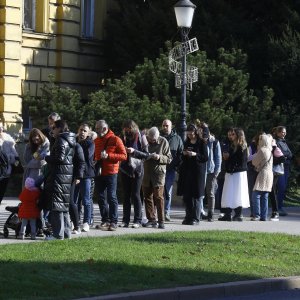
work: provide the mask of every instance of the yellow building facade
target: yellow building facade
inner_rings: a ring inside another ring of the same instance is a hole
[[[22,127],[22,97],[27,93],[33,96],[39,96],[44,83],[49,81],[49,75],[53,76],[55,82],[62,86],[77,89],[84,99],[88,93],[99,87],[105,71],[105,61],[103,54],[104,24],[109,10],[113,4],[113,0],[0,0],[0,123],[4,123],[8,131],[20,131]]]

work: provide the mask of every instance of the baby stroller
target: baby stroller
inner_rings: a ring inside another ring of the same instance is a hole
[[[5,209],[6,210],[10,212],[11,212],[4,225],[3,232],[5,238],[8,238],[9,234],[9,230],[7,229],[11,229],[15,231],[15,237],[17,238],[19,234],[19,232],[21,228],[21,221],[18,216],[19,206],[6,206]]]
[[[19,205],[17,206],[6,206],[5,209],[6,210],[10,212],[11,212],[4,225],[3,232],[4,237],[7,238],[8,238],[9,234],[9,229],[11,229],[15,231],[15,237],[17,238],[19,234],[21,227],[22,222],[20,218],[19,220],[18,213],[19,209]],[[28,224],[26,228],[25,236],[29,236],[31,231],[30,226],[30,224]],[[37,224],[38,236],[42,236],[38,234],[40,234],[40,230],[43,234],[43,229],[42,231],[41,226],[38,221]]]

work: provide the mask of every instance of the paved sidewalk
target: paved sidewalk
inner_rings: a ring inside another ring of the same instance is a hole
[[[300,299],[300,277],[289,277],[237,282],[222,284],[185,287],[169,289],[159,289],[96,297],[84,299],[97,300],[107,300],[112,299],[117,300],[138,299],[151,300],[149,299],[161,300],[172,299],[177,300],[208,299],[212,300],[217,299],[226,299],[230,300],[247,299],[264,299],[277,299],[277,292],[282,295],[282,299]],[[229,230],[252,232],[282,233],[294,235],[300,235],[300,207],[291,208],[287,208],[288,216],[284,217],[280,217],[280,221],[276,222],[269,221],[265,222],[255,222],[250,220],[250,214],[249,209],[244,211],[245,218],[243,222],[225,222],[217,221],[213,222],[201,221],[198,226],[189,226],[181,224],[184,216],[184,207],[178,207],[173,209],[171,214],[172,222],[166,222],[166,230],[143,228],[136,229],[130,228],[118,228],[116,232],[103,231],[91,228],[90,232],[71,236],[75,238],[94,237],[100,237],[112,235],[149,233],[160,233],[172,231]],[[10,213],[4,209],[7,206],[16,206],[19,202],[17,198],[5,198],[0,205],[0,233],[3,231],[3,226]],[[10,230],[9,238],[5,238],[0,235],[0,244],[43,242],[43,238],[38,238],[35,242],[28,239],[23,241],[15,239],[14,232]],[[100,223],[100,215],[98,205],[94,205],[94,217],[96,225]],[[122,220],[122,207],[119,205],[119,220]],[[248,297],[250,298],[241,298],[242,296]],[[216,213],[215,218],[219,216]]]
[[[187,231],[210,230],[230,230],[252,232],[252,231],[274,233],[283,233],[295,235],[300,235],[300,207],[287,208],[288,216],[284,217],[280,217],[280,221],[269,221],[265,222],[257,221],[251,221],[249,215],[251,214],[247,208],[244,212],[245,220],[242,222],[225,222],[217,221],[213,222],[201,221],[199,225],[195,226],[183,225],[181,223],[184,217],[184,207],[177,207],[172,210],[171,214],[172,222],[166,222],[166,230],[147,228],[141,228],[137,229],[129,228],[118,228],[116,232],[104,231],[92,229],[87,233],[82,233],[79,235],[72,235],[72,237],[87,237],[96,236],[100,237],[103,236],[127,234],[135,234],[157,232],[161,233],[169,231]],[[16,206],[19,202],[17,198],[5,198],[0,205],[0,233],[3,232],[3,226],[10,213],[4,209],[7,206]],[[24,241],[22,241],[15,239],[14,232],[11,230],[8,238],[4,238],[3,235],[0,235],[0,245],[3,244],[25,242],[36,242],[29,239]],[[94,214],[95,224],[100,224],[100,214],[98,205],[94,204]],[[119,209],[119,220],[122,221],[122,208],[120,204]],[[44,238],[39,238],[35,241],[40,241]],[[217,219],[218,215],[217,213],[214,218]]]

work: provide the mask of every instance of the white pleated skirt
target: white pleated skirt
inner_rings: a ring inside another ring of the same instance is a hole
[[[236,208],[240,206],[244,208],[248,208],[250,206],[249,199],[248,186],[247,171],[242,172],[232,173],[234,174],[226,173],[225,178],[221,201],[221,207],[225,208],[226,207],[232,208],[232,209]]]

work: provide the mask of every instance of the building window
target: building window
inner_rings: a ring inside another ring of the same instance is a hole
[[[95,1],[93,0],[82,0],[81,4],[82,10],[82,20],[81,24],[82,28],[82,36],[85,38],[93,38],[94,36],[94,9]]]
[[[36,9],[36,0],[24,0],[23,3],[23,29],[30,30],[35,30]]]

